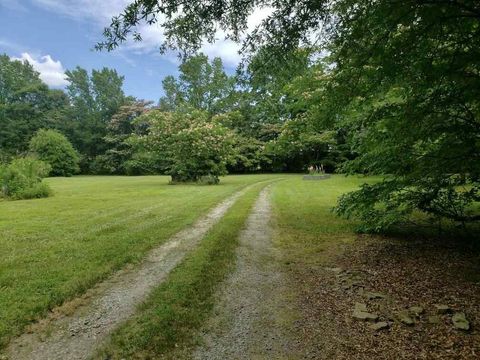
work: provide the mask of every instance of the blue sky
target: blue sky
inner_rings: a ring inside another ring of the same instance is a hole
[[[114,52],[96,52],[92,48],[101,37],[102,30],[108,24],[111,17],[119,12],[130,0],[0,0],[0,53],[5,53],[11,57],[29,61],[40,74],[42,79],[52,88],[61,88],[65,86],[64,71],[78,65],[89,70],[105,67],[115,68],[120,74],[125,76],[124,87],[126,94],[135,96],[139,98],[157,101],[162,94],[161,81],[166,75],[177,75],[178,60],[174,54],[160,56],[158,48],[162,41],[163,33],[161,28],[144,26],[140,29],[144,40],[140,43],[129,42]],[[233,71],[240,60],[238,53],[239,46],[225,39],[219,33],[217,43],[207,45],[201,50],[211,57],[221,56],[228,72]],[[258,24],[268,11],[258,12],[251,17],[250,22],[252,26]]]

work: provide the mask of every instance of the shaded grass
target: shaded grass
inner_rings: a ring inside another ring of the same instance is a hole
[[[191,224],[202,214],[229,195],[249,184],[273,177],[268,175],[228,176],[217,186],[168,186],[168,177],[157,176],[137,177],[112,177],[88,176],[45,179],[55,192],[53,197],[45,199],[0,202],[0,348],[6,345],[10,337],[18,335],[26,325],[45,315],[48,310],[84,292],[96,283],[127,264],[139,262],[151,248],[160,244],[182,228]]]
[[[327,180],[315,181],[303,181],[301,176],[297,175],[279,183],[274,187],[272,192],[273,210],[275,215],[276,229],[276,241],[284,251],[286,265],[301,264],[319,265],[329,258],[343,243],[351,243],[356,238],[355,229],[357,225],[354,221],[342,219],[333,213],[332,209],[336,204],[338,197],[347,192],[355,190],[363,183],[374,181],[375,179],[355,176],[347,177],[340,175],[334,175]]]
[[[186,257],[170,274],[164,283],[154,290],[147,300],[140,308],[136,315],[115,331],[111,338],[110,343],[99,352],[98,358],[136,358],[140,359],[157,358],[178,358],[180,352],[184,352],[196,344],[196,338],[195,333],[209,316],[214,304],[214,294],[220,284],[227,274],[233,269],[235,261],[235,249],[238,243],[238,236],[244,225],[254,202],[265,183],[255,185],[250,189],[236,202],[222,219],[210,230],[197,248],[190,253]]]
[[[294,176],[275,185],[272,192],[273,208],[276,224],[276,241],[283,250],[285,265],[290,268],[303,270],[320,266],[324,266],[341,253],[346,244],[350,244],[361,236],[368,238],[373,235],[360,235],[356,233],[358,223],[353,219],[347,220],[336,215],[332,211],[340,195],[357,189],[366,182],[371,183],[381,179],[377,177],[373,177],[333,175],[330,179],[321,181],[302,181],[301,176]],[[408,226],[404,224],[381,236],[377,234],[374,238],[400,244],[414,241],[419,244],[433,244],[438,248],[444,246],[453,247],[458,251],[462,251],[469,255],[479,253],[479,232],[464,232],[460,229],[445,226],[441,234],[434,226],[420,226],[416,224]],[[475,275],[475,270],[471,270],[464,275],[474,281],[479,278]],[[415,214],[414,220],[422,220],[421,215]]]

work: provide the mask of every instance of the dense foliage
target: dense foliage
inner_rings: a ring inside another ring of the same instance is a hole
[[[101,70],[92,70],[91,75],[84,69],[77,67],[76,69],[66,72],[69,83],[67,87],[67,94],[72,105],[69,109],[69,115],[72,120],[70,126],[67,130],[75,147],[82,155],[81,167],[84,172],[95,172],[96,161],[96,157],[105,153],[108,148],[105,138],[107,134],[107,125],[111,118],[125,102],[126,98],[122,89],[124,77],[118,75],[116,71],[111,69],[105,68]]]
[[[165,111],[175,111],[185,106],[209,112],[211,114],[221,113],[226,111],[232,106],[235,90],[235,78],[227,76],[224,70],[222,60],[217,57],[210,63],[208,57],[203,54],[199,54],[188,59],[179,66],[180,75],[177,80],[174,76],[167,76],[163,81],[163,86],[165,94],[160,100],[159,104],[159,108]]]
[[[72,145],[64,135],[55,130],[49,130],[41,129],[34,135],[30,141],[29,150],[41,160],[48,164],[50,168],[49,176],[71,176],[75,174],[79,171],[79,157]]]
[[[27,150],[30,138],[39,128],[55,128],[61,125],[63,113],[68,103],[68,99],[61,90],[51,90],[40,80],[39,75],[30,64],[11,60],[7,55],[0,55],[0,161],[22,153]]]
[[[107,174],[130,174],[155,173],[155,164],[149,164],[147,160],[148,154],[136,152],[129,140],[132,134],[143,134],[146,130],[146,124],[139,123],[135,123],[135,119],[146,112],[150,109],[151,103],[139,100],[128,99],[111,118],[107,123],[105,141],[107,148],[104,154],[98,155],[95,160],[95,166],[94,170],[98,173]]]
[[[136,137],[137,145],[157,154],[165,172],[172,176],[172,182],[195,182],[218,183],[218,177],[227,173],[226,168],[227,164],[233,161],[233,135],[224,127],[211,119],[205,111],[195,110],[176,112],[166,112],[154,110],[136,120],[148,124],[148,134]]]
[[[343,197],[338,208],[341,214],[361,216],[367,230],[380,230],[406,218],[415,210],[462,223],[480,219],[478,214],[473,213],[472,204],[480,200],[480,51],[480,7],[478,2],[466,1],[424,2],[380,3],[356,5],[351,2],[344,1],[345,16],[337,23],[333,39],[334,58],[338,64],[337,92],[350,99],[345,104],[343,122],[353,130],[351,142],[359,157],[347,165],[347,171],[390,174],[386,180],[378,184],[364,187],[359,191]],[[376,29],[367,37],[364,30],[368,29]]]
[[[47,164],[41,161],[31,157],[15,159],[7,165],[0,165],[0,188],[2,197],[10,199],[27,199],[47,197],[51,194],[50,188],[46,184],[42,182],[42,179],[47,176],[50,170],[50,166]]]

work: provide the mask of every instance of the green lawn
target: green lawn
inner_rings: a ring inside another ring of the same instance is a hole
[[[51,308],[85,291],[99,281],[126,264],[138,262],[149,249],[163,242],[180,229],[190,224],[197,218],[223,199],[245,185],[276,177],[272,175],[246,175],[225,177],[219,186],[168,185],[168,177],[155,176],[141,177],[111,177],[89,176],[47,179],[54,192],[54,197],[43,199],[0,202],[0,348],[5,345],[10,337],[20,333],[25,325],[44,315]]]
[[[238,234],[244,224],[253,203],[264,184],[259,184],[253,188],[236,203],[219,223],[213,227],[197,249],[188,255],[184,261],[174,269],[165,282],[157,288],[140,308],[135,316],[115,331],[108,345],[98,352],[96,358],[102,359],[107,358],[116,359],[131,358],[146,359],[154,358],[171,359],[190,358],[192,349],[195,345],[199,329],[209,316],[214,304],[214,294],[227,274],[234,269],[235,257],[235,248],[238,242]],[[283,250],[285,262],[291,265],[304,266],[316,266],[326,260],[321,254],[332,255],[331,249],[335,249],[337,245],[355,239],[354,223],[337,217],[331,211],[339,195],[347,191],[353,190],[366,181],[366,178],[336,176],[324,181],[303,181],[301,175],[282,175],[283,180],[272,184],[272,197],[274,208],[276,231],[276,241]]]
[[[20,333],[27,324],[43,316],[51,308],[86,291],[96,283],[127,264],[137,262],[154,246],[159,245],[180,229],[190,224],[220,201],[246,185],[280,177],[279,175],[246,175],[225,177],[219,186],[168,185],[169,178],[160,176],[134,177],[112,177],[90,176],[46,179],[54,191],[55,196],[45,199],[0,202],[0,334],[0,349],[11,337]],[[320,254],[334,245],[354,239],[354,223],[337,217],[330,211],[340,194],[357,188],[366,178],[335,176],[325,181],[302,181],[301,175],[280,175],[285,179],[272,185],[272,197],[277,229],[276,241],[284,249],[286,263],[313,264],[322,260]],[[185,299],[184,294],[195,293],[204,297],[200,303],[190,304],[192,312],[183,315],[185,322],[172,334],[176,340],[187,338],[203,318],[197,317],[210,309],[213,290],[228,270],[224,260],[231,260],[237,235],[262,184],[249,192],[207,237],[201,248],[174,272],[168,283],[154,293],[159,297],[169,297],[173,308]],[[157,322],[151,321],[148,305],[130,325],[133,330],[142,324],[142,339],[154,334],[161,337],[158,326],[166,323],[175,326],[169,317],[176,312],[169,312]],[[116,354],[144,348],[138,336],[122,327],[110,349]],[[150,302],[150,309],[155,309],[159,302]],[[172,345],[164,339],[163,350]],[[225,247],[226,251],[215,256],[219,248]],[[130,343],[126,348],[118,345]]]
[[[296,263],[313,265],[322,263],[325,259],[322,254],[330,255],[327,251],[344,242],[351,242],[355,237],[355,223],[338,217],[331,211],[340,195],[356,189],[365,182],[375,181],[375,178],[368,178],[357,176],[346,177],[341,175],[334,175],[327,180],[313,181],[303,181],[301,176],[293,176],[284,181],[278,183],[273,188],[272,198],[277,230],[276,241],[284,250],[287,263],[292,264]]]
[[[214,305],[215,293],[225,277],[235,266],[235,250],[238,243],[238,236],[244,225],[252,207],[259,193],[267,183],[262,183],[254,186],[239,199],[226,214],[207,234],[198,247],[193,251],[170,273],[168,277],[149,297],[138,310],[137,314],[114,332],[108,345],[99,351],[96,357],[100,359],[153,359],[157,358],[168,359],[176,359],[186,357],[195,345],[197,332],[209,316]]]

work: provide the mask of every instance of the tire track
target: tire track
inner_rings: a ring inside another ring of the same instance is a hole
[[[261,192],[247,221],[246,227],[240,235],[240,245],[237,251],[237,262],[236,269],[226,281],[225,285],[219,295],[213,316],[205,328],[203,335],[203,345],[197,348],[193,355],[193,359],[266,359],[295,358],[291,352],[290,336],[283,317],[289,306],[286,296],[287,292],[285,280],[278,266],[278,255],[272,243],[271,212],[269,198],[269,186]]]
[[[149,293],[165,279],[170,271],[182,260],[187,253],[195,247],[211,227],[216,224],[241,195],[246,191],[248,187],[239,191],[212,209],[208,214],[197,220],[195,224],[177,233],[166,243],[151,251],[145,260],[138,266],[131,270],[122,270],[116,273],[109,279],[97,285],[89,291],[89,295],[84,296],[85,303],[74,310],[72,315],[62,315],[61,307],[68,307],[68,303],[53,311],[49,317],[41,322],[31,333],[26,333],[13,340],[6,350],[7,359],[29,359],[42,360],[67,359],[72,360],[89,358],[95,350],[119,324],[123,322],[133,315],[138,305],[147,297]]]

